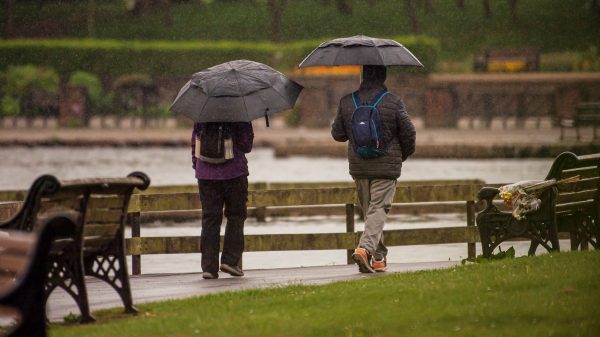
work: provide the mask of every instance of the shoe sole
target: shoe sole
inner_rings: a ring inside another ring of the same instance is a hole
[[[358,266],[361,273],[373,273],[376,271],[371,268],[371,267],[366,259],[363,255],[356,253],[355,252],[352,256],[353,259]]]
[[[218,275],[215,274],[211,275],[204,275],[203,273],[202,278],[205,279],[218,279]]]
[[[229,266],[221,265],[220,268],[220,270],[233,276],[239,277],[244,276],[243,271],[241,274],[234,270],[235,269],[230,269],[230,267]]]

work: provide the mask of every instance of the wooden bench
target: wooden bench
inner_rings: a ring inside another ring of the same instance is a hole
[[[485,208],[477,214],[476,221],[480,235],[483,253],[487,257],[491,257],[493,252],[502,242],[517,238],[526,238],[531,240],[529,255],[533,255],[539,245],[550,251],[559,251],[559,233],[565,232],[569,233],[571,241],[571,249],[586,249],[589,242],[595,249],[600,249],[599,239],[600,235],[600,154],[578,156],[568,151],[559,155],[554,161],[545,180],[554,179],[558,180],[576,176],[580,177],[579,181],[571,183],[557,185],[544,191],[540,196],[542,203],[540,209],[527,215],[524,220],[517,220],[508,212],[502,212],[491,202],[498,194],[498,189],[493,187],[484,187],[478,193],[478,200],[485,202]]]
[[[0,229],[31,231],[41,222],[55,214],[68,214],[74,218],[77,225],[76,238],[71,242],[62,242],[53,244],[48,263],[49,264],[43,300],[44,304],[56,286],[64,289],[76,302],[81,312],[81,322],[95,321],[90,312],[84,276],[94,276],[110,284],[120,296],[128,313],[136,313],[137,309],[133,305],[124,248],[124,229],[131,194],[135,188],[143,190],[148,187],[150,180],[143,172],[133,172],[125,178],[102,178],[61,181],[50,175],[41,176],[33,183],[20,211],[11,219],[4,223],[0,223]]]
[[[575,128],[576,132],[576,138],[579,142],[581,138],[580,128],[585,127],[593,127],[593,140],[597,139],[598,135],[597,131],[597,127],[600,126],[600,102],[582,102],[577,105],[575,115],[571,118],[562,119],[560,122],[561,130],[561,140],[565,139],[565,129],[570,128]]]
[[[46,269],[52,242],[67,241],[72,241],[75,236],[76,224],[68,217],[58,216],[51,219],[43,225],[37,233],[27,233],[20,231],[0,232],[0,317],[16,319],[17,323],[9,328],[8,336],[35,336],[42,337],[46,336],[46,313],[43,305],[44,287],[46,280]]]
[[[475,56],[474,67],[474,71],[479,72],[506,72],[529,71],[538,71],[540,67],[540,50],[536,48],[510,49],[494,48],[490,48],[480,54]]]

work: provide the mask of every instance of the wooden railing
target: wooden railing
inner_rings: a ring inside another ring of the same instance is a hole
[[[360,233],[355,231],[355,217],[354,206],[356,202],[356,192],[354,187],[334,187],[330,188],[261,190],[249,191],[248,206],[256,208],[290,206],[327,205],[346,205],[346,233],[289,234],[275,234],[245,235],[245,251],[321,250],[332,249],[347,249],[348,263],[351,263],[351,252],[357,245]],[[466,226],[434,228],[392,230],[385,231],[387,246],[460,243],[467,243],[467,255],[474,258],[476,253],[475,246],[480,238],[475,223],[475,195],[484,184],[476,184],[417,185],[397,186],[393,203],[435,203],[456,201],[464,203],[464,211],[467,216]],[[132,257],[132,274],[141,274],[141,256],[148,254],[200,253],[200,236],[164,237],[140,237],[141,215],[146,212],[185,210],[201,210],[201,205],[198,193],[166,193],[164,194],[140,194],[132,196],[130,203],[129,218],[132,229],[132,238],[126,240],[127,251]]]
[[[325,250],[334,249],[347,250],[348,263],[352,263],[351,252],[357,245],[360,233],[355,231],[355,216],[356,192],[351,183],[329,183],[336,187],[304,188],[297,188],[314,186],[318,183],[294,183],[283,187],[292,187],[285,189],[267,189],[274,187],[266,184],[261,189],[249,190],[248,207],[258,212],[269,207],[306,207],[316,205],[324,208],[345,206],[346,222],[346,232],[335,233],[286,234],[245,235],[245,251]],[[429,206],[439,204],[462,204],[466,217],[465,226],[430,228],[389,230],[385,231],[386,245],[393,246],[460,243],[467,243],[467,256],[473,258],[476,254],[476,244],[479,240],[479,234],[475,224],[475,206],[476,194],[484,184],[479,180],[453,182],[443,181],[419,182],[398,182],[393,204],[407,205],[425,203]],[[128,213],[128,219],[131,226],[132,237],[125,240],[127,253],[132,256],[132,274],[141,274],[142,255],[153,254],[200,253],[200,236],[164,237],[144,237],[140,236],[142,215],[170,211],[185,211],[200,212],[201,206],[199,195],[192,186],[187,186],[189,192],[177,193],[156,193],[162,191],[155,189],[153,194],[136,194],[131,197]],[[109,197],[97,201],[109,205],[113,202]]]

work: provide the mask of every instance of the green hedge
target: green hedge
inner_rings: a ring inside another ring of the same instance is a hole
[[[13,40],[0,40],[0,57],[3,61],[0,65],[0,71],[4,71],[8,66],[15,65],[31,64],[55,68],[62,76],[81,70],[100,75],[116,76],[128,73],[145,73],[155,76],[188,76],[202,69],[224,62],[237,59],[248,59],[270,65],[282,71],[292,70],[312,50],[327,39],[308,41],[300,41],[282,44],[275,44],[268,42],[216,41],[142,41],[71,39],[66,40],[17,39]],[[437,39],[421,36],[406,36],[395,38],[415,54],[430,71],[434,69],[440,47]]]

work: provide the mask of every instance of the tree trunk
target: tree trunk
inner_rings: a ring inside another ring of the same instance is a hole
[[[461,11],[464,10],[465,6],[464,4],[464,0],[456,0],[456,4],[457,6]]]
[[[509,4],[509,9],[511,18],[513,23],[516,23],[518,19],[517,14],[517,6],[518,0],[508,0]]]
[[[352,15],[353,9],[352,4],[352,0],[336,0],[336,7],[339,12],[344,15]]]
[[[163,20],[164,24],[168,27],[171,27],[173,24],[172,7],[171,0],[160,0],[159,8],[163,13]]]
[[[95,36],[95,28],[96,6],[96,0],[88,0],[88,10],[87,23],[88,37],[90,38],[94,38]]]
[[[5,3],[6,16],[6,20],[5,24],[4,31],[5,38],[9,38],[13,37],[14,31],[14,14],[15,10],[16,0],[6,0]]]
[[[369,0],[367,1],[369,6],[370,8],[371,6],[371,8],[376,6],[376,0]]]
[[[492,14],[490,6],[489,0],[483,0],[483,7],[484,15],[486,18],[490,18],[492,15]]]
[[[411,24],[411,32],[414,33],[419,33],[419,28],[416,5],[414,0],[405,0],[405,3],[409,17]]]
[[[271,41],[277,43],[282,42],[282,27],[283,15],[285,8],[287,4],[287,0],[268,0],[267,4],[269,11],[271,15]]]
[[[432,13],[434,13],[434,9],[431,0],[425,0],[424,3],[425,14],[428,15]]]

